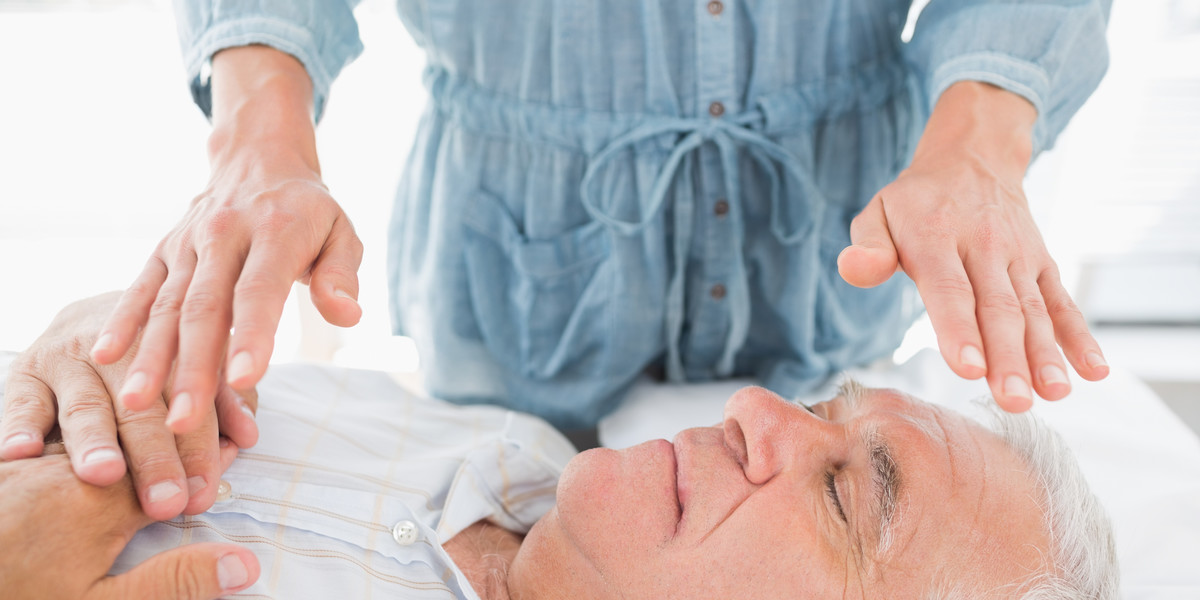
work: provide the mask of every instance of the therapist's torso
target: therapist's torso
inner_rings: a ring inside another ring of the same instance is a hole
[[[389,273],[397,331],[417,339],[432,394],[456,401],[502,402],[571,428],[595,423],[648,365],[660,363],[672,379],[697,380],[751,374],[783,395],[804,392],[838,370],[890,353],[920,309],[914,288],[903,276],[869,291],[851,287],[838,276],[835,257],[849,242],[849,221],[905,164],[925,117],[902,57],[900,36],[910,4],[903,0],[742,1],[678,2],[544,0],[520,2],[399,0],[401,18],[429,57],[425,80],[431,96],[401,183],[390,232]]]

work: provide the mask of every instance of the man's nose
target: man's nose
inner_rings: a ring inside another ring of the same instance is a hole
[[[842,429],[840,425],[824,421],[798,405],[787,402],[769,390],[757,387],[748,387],[737,391],[725,406],[723,427],[726,442],[738,458],[748,479],[753,483],[761,485],[789,467],[810,463],[824,465],[834,457]]]

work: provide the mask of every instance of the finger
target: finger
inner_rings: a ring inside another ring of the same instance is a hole
[[[889,229],[881,195],[876,195],[851,223],[851,237],[852,245],[842,251],[837,259],[839,272],[848,283],[857,287],[874,287],[887,281],[895,272],[899,265],[897,252]]]
[[[988,363],[984,357],[980,328],[976,316],[976,303],[975,292],[957,251],[952,242],[930,243],[904,257],[905,270],[915,282],[936,334],[940,352],[952,370],[961,377],[973,380],[982,377],[988,372]]]
[[[342,215],[335,220],[329,236],[311,272],[310,292],[313,303],[325,319],[334,326],[349,327],[355,325],[361,317],[362,311],[357,301],[359,290],[357,272],[362,260],[363,246],[346,217]]]
[[[3,420],[0,424],[0,459],[11,460],[40,456],[43,450],[45,437],[57,422],[53,392],[39,379],[26,373],[15,364],[6,383],[4,394],[5,402]]]
[[[1098,344],[1090,332],[1085,319],[1062,284],[1056,269],[1052,268],[1043,272],[1037,281],[1046,303],[1057,341],[1061,345],[1068,360],[1076,371],[1086,380],[1095,381],[1105,378],[1109,372],[1109,367]]]
[[[1046,400],[1057,400],[1066,396],[1070,391],[1070,384],[1065,370],[1063,361],[1054,337],[1053,326],[1041,293],[1032,275],[1014,264],[1010,269],[1010,277],[1021,304],[1025,322],[1025,343],[1028,365],[1037,394]]]
[[[219,457],[220,473],[225,473],[232,464],[236,457],[240,449],[239,447],[226,437],[222,436],[219,440],[218,444],[219,450]]]
[[[99,580],[87,597],[93,600],[112,600],[130,598],[148,598],[170,600],[212,600],[223,595],[239,591],[256,581],[260,574],[260,566],[255,556],[247,549],[227,544],[199,543],[179,547],[152,557],[125,574]]]
[[[128,370],[128,375],[119,395],[119,400],[133,410],[144,410],[159,397],[178,350],[179,322],[180,314],[195,264],[195,256],[191,255],[190,259],[180,259],[161,288],[150,310],[150,318],[145,326],[139,348]]]
[[[125,458],[117,441],[117,427],[112,398],[101,377],[86,363],[73,363],[60,370],[55,381],[57,402],[59,410],[58,421],[62,431],[63,440],[71,459],[73,469],[81,480],[99,486],[108,486],[118,481],[124,476],[126,468]]]
[[[142,272],[134,282],[121,296],[116,306],[103,327],[91,352],[92,358],[99,364],[110,364],[120,359],[127,351],[137,338],[137,332],[146,322],[152,305],[168,274],[168,268],[156,254],[150,258]]]
[[[235,327],[229,345],[226,374],[227,382],[236,389],[247,389],[254,386],[264,374],[273,349],[274,337],[284,305],[293,283],[303,268],[293,253],[280,244],[258,244],[252,247],[235,289],[233,322]]]
[[[130,472],[143,512],[153,520],[163,520],[173,518],[183,511],[188,501],[185,472],[179,454],[175,437],[164,424],[167,408],[161,397],[146,409],[134,410],[118,405],[116,409],[117,425],[128,459]]]
[[[217,394],[216,405],[217,416],[220,433],[241,448],[249,448],[257,443],[259,432],[255,418],[254,410],[257,402],[257,393],[252,389],[239,394],[227,385],[222,384]]]
[[[216,239],[213,243],[201,243],[199,249],[199,263],[189,286],[181,311],[179,327],[179,347],[172,389],[172,402],[167,424],[176,435],[188,432],[199,426],[203,413],[199,408],[212,405],[216,395],[217,379],[232,320],[233,289],[242,266],[244,256],[238,249],[228,247]]]
[[[187,481],[188,500],[183,513],[191,515],[202,513],[212,506],[217,494],[217,484],[221,471],[217,419],[214,405],[209,403],[201,409],[202,421],[195,431],[185,434],[174,436]]]
[[[1006,267],[997,266],[990,258],[995,253],[981,253],[985,258],[972,261],[968,259],[968,273],[976,295],[976,311],[987,359],[987,380],[996,402],[1007,412],[1021,412],[1032,407],[1032,395],[1025,343],[1026,327],[1024,314]]]

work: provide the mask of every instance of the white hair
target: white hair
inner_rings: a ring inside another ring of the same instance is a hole
[[[1108,600],[1118,598],[1119,572],[1111,523],[1105,510],[1091,492],[1074,456],[1060,435],[1031,414],[1012,414],[1002,411],[989,397],[978,402],[991,416],[988,426],[1024,461],[1041,494],[1040,503],[1046,528],[1049,533],[1050,547],[1046,552],[1047,568],[1024,581],[985,593],[961,582],[948,581],[934,590],[930,597],[945,600],[987,597],[1016,598],[1020,600]]]

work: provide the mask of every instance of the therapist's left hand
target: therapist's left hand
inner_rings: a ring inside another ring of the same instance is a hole
[[[960,82],[950,87],[939,99],[908,169],[876,195],[851,224],[851,244],[838,258],[839,272],[848,283],[861,287],[880,285],[900,268],[916,283],[936,333],[941,354],[955,373],[970,380],[985,376],[996,402],[1008,412],[1026,411],[1032,404],[1033,393],[1052,401],[1068,395],[1070,387],[1059,345],[1076,371],[1087,380],[1103,379],[1109,369],[1084,319],[1067,292],[1035,224],[1021,187],[1032,152],[1032,128],[1037,116],[1034,107],[1023,98],[999,88],[976,82]]]
[[[108,577],[116,558],[138,529],[152,522],[140,511],[128,477],[104,489],[77,480],[58,443],[45,448],[53,454],[14,462],[0,462],[0,562],[0,580],[5,600],[112,600],[136,598],[171,600],[208,600],[244,589],[257,578],[261,567],[248,549],[229,544],[204,543],[184,546],[153,556],[127,573]],[[222,461],[227,466],[236,454],[235,448],[223,452]]]

